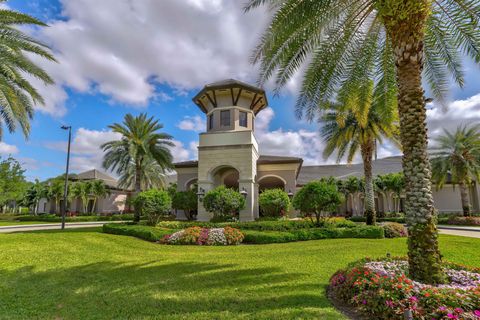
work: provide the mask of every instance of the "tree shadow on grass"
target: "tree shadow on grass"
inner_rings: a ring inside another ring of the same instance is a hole
[[[0,270],[0,317],[11,318],[116,319],[120,318],[195,319],[253,318],[273,319],[306,318],[337,319],[341,317],[332,309],[325,295],[325,288],[320,285],[301,282],[301,273],[284,273],[280,268],[270,267],[241,268],[233,264],[183,263],[160,264],[156,261],[150,263],[130,265],[104,262],[67,268],[60,268],[52,270],[36,270],[32,267],[25,267],[14,271]]]

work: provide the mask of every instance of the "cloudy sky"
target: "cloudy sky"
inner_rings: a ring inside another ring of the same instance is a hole
[[[125,114],[146,112],[158,118],[164,125],[164,130],[175,137],[173,154],[176,161],[195,159],[198,136],[205,126],[204,116],[190,100],[204,84],[227,78],[234,78],[255,83],[257,69],[249,63],[249,56],[268,20],[268,14],[261,9],[244,15],[242,8],[244,1],[227,0],[11,0],[6,4],[11,8],[31,14],[47,22],[50,27],[29,31],[50,46],[58,60],[58,64],[37,60],[55,79],[56,85],[47,87],[34,82],[46,99],[46,106],[38,106],[30,138],[26,142],[21,134],[6,135],[0,146],[0,154],[4,156],[11,154],[25,165],[29,179],[49,177],[63,173],[66,153],[66,133],[59,128],[65,124],[73,126],[72,167],[75,172],[101,167],[102,153],[98,145],[118,137],[107,128],[110,124],[121,121]],[[318,164],[332,161],[321,158],[323,144],[318,138],[317,125],[295,120],[293,110],[298,81],[291,81],[279,97],[269,96],[270,108],[263,111],[257,119],[256,132],[262,154],[277,154],[303,157],[307,164]],[[428,112],[430,132],[437,135],[443,128],[453,128],[460,123],[480,121],[480,77],[477,67],[467,60],[465,66],[467,85],[462,89],[452,88],[450,108],[444,109],[431,105]],[[398,155],[398,150],[386,144],[380,151],[379,156]]]

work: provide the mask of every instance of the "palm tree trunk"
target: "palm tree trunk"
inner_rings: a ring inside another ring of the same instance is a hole
[[[471,208],[468,191],[468,187],[466,183],[463,181],[459,183],[461,199],[463,212],[464,216],[470,216],[471,214]]]
[[[371,140],[366,142],[361,145],[361,153],[363,161],[365,181],[365,211],[366,221],[367,225],[375,225],[376,221],[375,202],[373,184],[372,163],[372,159],[374,148],[374,144],[373,140]]]
[[[141,191],[141,167],[138,163],[136,166],[135,175],[135,193],[138,195]],[[137,224],[140,220],[140,210],[137,210],[137,208],[135,208],[134,217],[134,222],[137,222]]]
[[[403,157],[402,161],[405,178],[405,191],[406,197],[405,210],[409,236],[408,241],[409,273],[414,280],[429,284],[442,283],[445,279],[441,264],[441,257],[438,245],[438,233],[435,222],[436,218],[431,187],[431,172],[427,149],[427,138],[426,113],[424,92],[422,88],[423,50],[424,29],[430,4],[428,0],[421,0],[422,4],[417,0],[406,0],[400,5],[402,11],[390,16],[391,21],[386,21],[388,34],[392,41],[397,70],[398,94],[398,99]],[[417,11],[405,13],[410,8],[428,8]]]
[[[97,200],[97,197],[94,197],[93,199],[93,203],[91,212],[92,214],[94,213]]]

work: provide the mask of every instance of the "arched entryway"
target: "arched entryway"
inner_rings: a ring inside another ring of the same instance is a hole
[[[280,189],[285,190],[286,182],[284,179],[278,176],[272,175],[267,175],[269,176],[264,176],[262,177],[258,180],[259,190],[260,193],[265,190],[270,189]]]
[[[217,168],[211,172],[211,179],[215,188],[221,185],[237,190],[239,190],[239,184],[240,174],[238,170],[230,166],[222,166]]]

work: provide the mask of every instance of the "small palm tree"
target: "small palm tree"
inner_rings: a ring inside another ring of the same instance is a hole
[[[73,199],[78,198],[81,200],[82,204],[82,212],[86,214],[88,213],[88,200],[92,193],[92,184],[88,181],[85,182],[81,181],[77,181],[71,185],[70,192],[71,198]]]
[[[59,207],[60,201],[63,196],[64,192],[64,187],[61,181],[59,180],[53,180],[48,187],[48,192],[47,190],[48,198],[49,199],[53,199],[55,204],[54,213],[56,214],[60,212],[60,208]]]
[[[46,84],[53,84],[53,81],[47,73],[29,59],[28,54],[36,55],[51,61],[55,61],[54,57],[49,53],[47,46],[30,37],[16,27],[27,25],[46,26],[44,23],[28,15],[9,10],[3,9],[0,12],[0,124],[0,140],[2,137],[3,127],[6,126],[10,132],[14,132],[19,124],[26,138],[30,131],[30,122],[34,113],[34,104],[43,104],[44,100],[38,92],[29,82],[25,77],[25,74],[41,80]]]
[[[90,182],[91,186],[91,195],[93,199],[93,203],[91,211],[91,213],[94,213],[95,208],[99,198],[103,198],[107,196],[109,193],[109,191],[106,186],[103,180],[94,180]]]
[[[442,188],[449,179],[454,184],[459,184],[463,214],[468,217],[471,213],[471,208],[468,191],[468,187],[474,178],[480,182],[480,125],[466,126],[458,126],[455,132],[444,130],[444,134],[434,139],[437,145],[432,150],[432,164],[433,178],[438,188]]]
[[[105,155],[103,161],[103,167],[108,170],[116,171],[121,176],[120,181],[126,185],[133,186],[136,193],[140,192],[154,180],[159,176],[163,176],[168,169],[172,168],[172,156],[169,147],[173,147],[172,138],[170,135],[159,131],[164,127],[157,121],[143,113],[138,116],[134,116],[130,114],[126,115],[122,124],[116,123],[108,127],[114,132],[119,133],[123,136],[120,140],[111,141],[101,145]],[[139,212],[135,211],[135,221],[139,221],[140,217]]]
[[[377,142],[381,143],[384,137],[391,139],[398,145],[396,138],[398,128],[397,124],[396,99],[390,99],[387,104],[382,95],[376,95],[380,90],[374,90],[373,81],[365,81],[363,85],[358,86],[355,90],[346,87],[341,89],[338,99],[341,103],[323,115],[321,119],[323,125],[320,130],[326,145],[323,154],[324,158],[329,158],[336,150],[338,163],[345,157],[349,164],[354,160],[355,155],[360,151],[363,161],[365,184],[365,213],[368,225],[376,224],[375,200],[372,165],[373,157]]]

